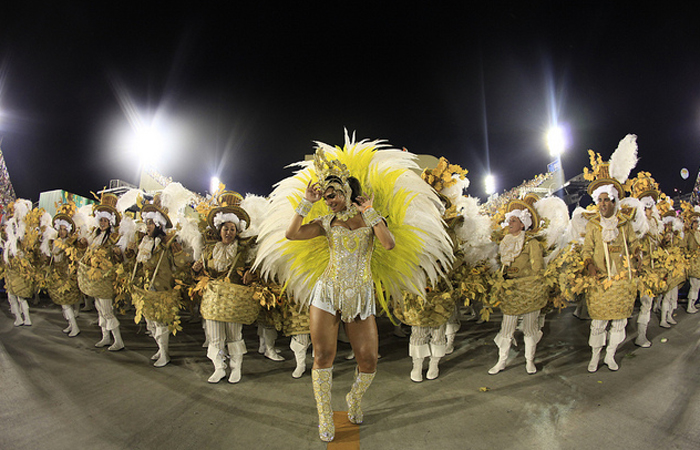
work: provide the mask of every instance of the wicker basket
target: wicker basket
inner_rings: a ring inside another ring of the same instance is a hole
[[[149,320],[171,325],[179,318],[180,300],[180,294],[179,290],[152,291],[148,291],[136,286],[132,286],[132,301],[137,311],[136,317],[140,315]]]
[[[81,261],[78,267],[78,283],[80,290],[87,296],[106,299],[114,297],[114,290],[113,281],[114,275],[105,273],[101,273],[100,277],[94,280],[89,278],[88,271],[92,268]]]
[[[393,313],[401,322],[409,326],[432,327],[438,327],[446,323],[454,311],[455,301],[450,295],[444,295],[439,291],[432,291],[427,296],[426,300],[414,294],[408,294],[404,295],[402,304],[395,307]]]
[[[589,288],[586,296],[588,311],[591,319],[598,320],[616,320],[629,318],[632,314],[637,292],[637,284],[636,280],[623,279],[613,281],[611,286],[606,290],[601,283]]]
[[[73,305],[79,303],[82,299],[82,294],[78,286],[76,279],[70,279],[67,281],[61,280],[61,282],[50,282],[47,284],[46,289],[52,301],[58,305]],[[68,289],[65,291],[67,285]]]
[[[533,276],[508,279],[507,282],[512,283],[513,296],[501,299],[500,307],[503,314],[516,316],[528,313],[542,309],[547,304],[548,298],[548,291],[542,276],[538,275]]]
[[[33,298],[36,292],[36,285],[33,280],[30,280],[23,276],[17,271],[11,269],[7,269],[5,275],[5,285],[6,289],[9,293],[22,298]]]
[[[254,323],[258,316],[260,310],[260,306],[258,301],[254,299],[255,289],[252,287],[216,280],[209,280],[203,294],[200,309],[200,313],[204,319],[226,322],[242,323],[248,325]]]
[[[310,333],[310,322],[309,309],[308,305],[304,306],[301,306],[293,302],[285,302],[283,306],[282,317],[283,315],[282,329],[285,335],[286,336],[290,336]]]

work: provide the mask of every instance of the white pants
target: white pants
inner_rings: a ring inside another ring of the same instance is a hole
[[[496,341],[505,339],[512,340],[513,336],[518,324],[518,318],[523,317],[523,334],[527,337],[534,337],[538,342],[542,335],[539,324],[539,310],[537,310],[521,315],[523,316],[507,315],[503,315],[501,327],[499,334],[495,338]]]
[[[119,322],[114,314],[112,299],[95,298],[95,306],[98,312],[98,317],[99,319],[98,324],[101,328],[105,328],[110,331],[115,329],[119,327]]]
[[[211,320],[205,320],[206,331],[209,341],[209,345],[216,348],[223,349],[225,343],[229,343],[242,340],[242,330],[243,324],[238,323],[226,322]]]

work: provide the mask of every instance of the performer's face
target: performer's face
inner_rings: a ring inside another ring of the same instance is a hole
[[[237,229],[235,224],[231,222],[225,222],[222,226],[220,232],[221,239],[223,244],[229,244],[233,242],[237,235]]]
[[[524,224],[522,222],[518,217],[512,216],[509,218],[508,225],[508,230],[510,234],[515,235],[519,234],[524,228]]]
[[[147,229],[147,233],[149,237],[153,237],[156,227],[156,226],[153,220],[151,219],[147,219],[146,224]]]
[[[614,214],[615,208],[615,199],[609,197],[607,193],[601,193],[599,196],[598,208],[601,215],[606,218],[610,218]]]
[[[58,234],[59,238],[63,239],[67,237],[68,235],[68,230],[66,226],[62,225],[59,227]]]
[[[107,218],[103,217],[102,216],[99,220],[99,227],[102,231],[106,231],[109,228],[110,224],[109,220]]]
[[[653,207],[648,207],[650,208],[645,208],[645,214],[647,219],[651,219],[653,211]]]
[[[326,190],[323,196],[324,200],[332,213],[337,213],[341,211],[346,208],[345,201],[345,196],[340,192],[331,187]]]

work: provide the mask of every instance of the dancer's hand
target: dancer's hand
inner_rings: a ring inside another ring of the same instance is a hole
[[[312,203],[318,202],[322,198],[322,194],[320,186],[318,182],[312,184],[310,180],[306,188],[305,194],[304,198]]]
[[[373,207],[374,194],[373,194],[368,198],[367,196],[363,195],[357,197],[355,202],[354,202],[360,212],[364,212],[368,209]]]

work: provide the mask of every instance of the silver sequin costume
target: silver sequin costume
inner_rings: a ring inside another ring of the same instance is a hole
[[[326,215],[319,219],[328,239],[330,253],[330,259],[327,268],[317,281],[311,293],[311,304],[332,314],[340,312],[342,321],[347,322],[354,320],[358,316],[362,320],[376,313],[373,282],[370,264],[373,248],[373,230],[369,227],[364,227],[353,230],[340,226],[330,226],[335,215]]]

